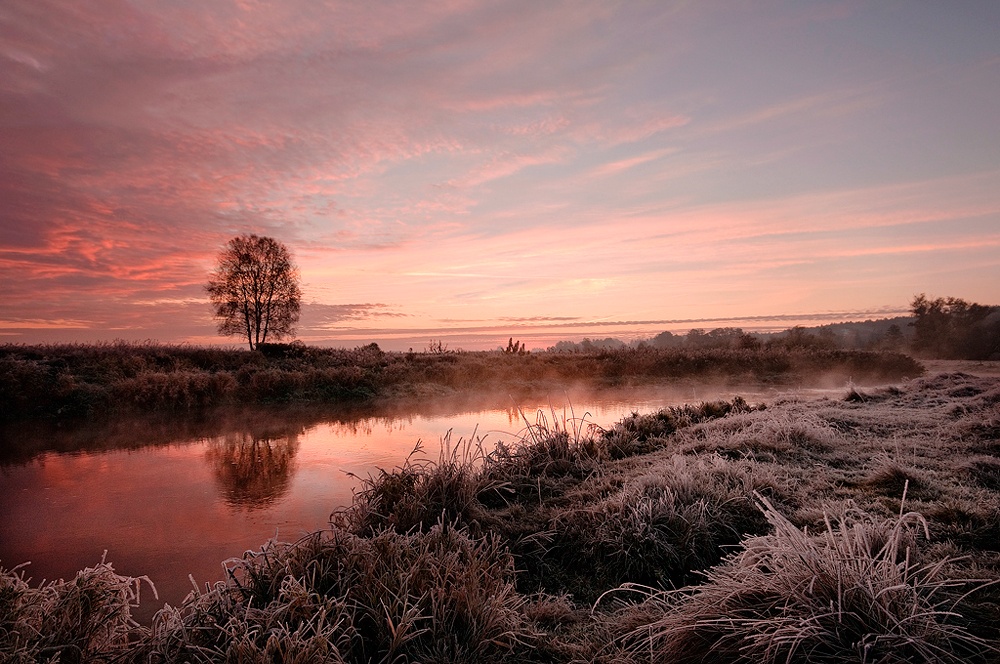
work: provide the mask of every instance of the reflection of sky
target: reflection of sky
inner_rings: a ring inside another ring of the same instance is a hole
[[[0,46],[0,283],[5,284],[0,334],[16,341],[146,339],[217,342],[202,286],[217,250],[236,232],[263,232],[287,243],[300,264],[306,303],[299,332],[305,341],[348,345],[376,341],[391,349],[421,348],[433,337],[470,349],[503,345],[511,333],[540,347],[561,339],[689,329],[696,319],[831,313],[851,318],[904,309],[916,292],[1000,302],[1000,128],[1000,3],[990,0],[960,2],[608,2],[604,0],[424,3],[194,0],[92,3],[5,0]]]
[[[177,604],[190,589],[189,573],[201,584],[219,578],[221,561],[258,547],[273,536],[288,540],[326,525],[331,510],[350,503],[355,478],[400,465],[420,439],[425,457],[436,460],[443,435],[451,430],[451,444],[478,436],[489,450],[499,439],[509,440],[525,426],[520,413],[511,408],[435,416],[410,416],[402,419],[372,418],[345,423],[322,423],[309,426],[299,435],[290,485],[271,502],[237,505],[215,473],[212,451],[226,436],[127,451],[47,453],[26,464],[0,467],[0,564],[7,568],[30,559],[29,575],[36,580],[68,577],[101,559],[103,551],[121,574],[149,575],[161,593],[161,601]],[[583,398],[522,405],[523,415],[534,425],[541,410],[551,426],[554,417],[561,425],[575,417],[590,424],[609,425],[634,410],[646,412],[669,403],[713,398],[714,393],[692,389],[680,391],[635,391],[588,401]],[[158,604],[150,601],[141,612],[148,617]]]

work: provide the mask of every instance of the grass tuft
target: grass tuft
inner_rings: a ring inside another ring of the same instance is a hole
[[[571,507],[550,510],[545,546],[537,557],[525,556],[526,573],[550,593],[569,588],[579,601],[592,601],[608,590],[627,583],[670,589],[692,578],[693,571],[706,569],[720,560],[728,547],[738,544],[745,535],[765,533],[768,524],[751,503],[757,479],[737,464],[715,456],[697,459],[677,455],[665,459],[610,494],[593,502],[574,501]]]
[[[758,498],[762,510],[775,532],[747,540],[743,551],[707,573],[705,582],[693,589],[662,595],[653,600],[662,606],[663,617],[630,635],[633,653],[648,653],[654,662],[790,663],[821,662],[936,662],[959,664],[983,661],[1000,653],[995,643],[974,635],[963,624],[963,602],[982,582],[950,579],[942,574],[948,559],[921,563],[918,544],[920,534],[926,535],[927,524],[919,514],[909,513],[885,521],[858,513],[842,519],[835,525],[828,520],[826,531],[814,537],[790,523],[763,497]]]
[[[915,499],[926,500],[932,500],[940,495],[940,492],[929,479],[926,473],[903,463],[887,454],[880,454],[875,457],[873,467],[864,480],[863,484],[876,492],[889,497],[902,500],[907,496]]]
[[[147,582],[155,595],[155,589],[146,577],[135,578],[118,575],[110,564],[102,561],[93,567],[82,570],[70,581],[44,582],[36,587],[31,586],[22,565],[9,570],[0,567],[0,661],[25,663],[38,661],[68,663],[112,660],[123,656],[128,650],[128,642],[144,632],[132,618],[131,611],[138,606],[141,583]]]
[[[422,446],[419,441],[403,464],[389,471],[380,470],[377,476],[362,478],[351,507],[332,514],[333,521],[348,530],[358,533],[373,533],[388,528],[400,534],[415,530],[425,532],[441,520],[480,532],[484,509],[483,502],[494,502],[506,494],[506,484],[482,471],[489,460],[481,438],[460,439],[453,445],[449,431],[442,440],[441,449],[437,460],[421,458]]]

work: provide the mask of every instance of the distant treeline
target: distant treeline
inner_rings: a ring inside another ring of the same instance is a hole
[[[799,326],[775,333],[749,332],[737,327],[726,327],[710,329],[696,328],[684,334],[665,331],[651,338],[634,340],[630,342],[611,337],[600,339],[584,338],[581,342],[561,341],[548,348],[548,352],[593,352],[599,350],[642,347],[647,346],[659,349],[816,349],[830,350],[907,351],[914,336],[912,326],[914,317],[896,317],[896,318],[832,324],[818,327]]]
[[[724,348],[658,348],[650,345],[582,353],[434,352],[410,353],[383,352],[375,343],[349,350],[311,347],[300,344],[261,344],[257,351],[120,342],[96,345],[0,346],[0,420],[81,417],[131,411],[179,411],[234,404],[371,402],[382,399],[419,398],[477,392],[514,395],[563,390],[567,385],[584,384],[595,388],[681,381],[705,381],[721,384],[803,384],[821,376],[837,381],[880,382],[921,375],[923,368],[909,356],[888,352],[843,351],[820,348],[772,345]]]
[[[814,327],[797,326],[781,332],[771,333],[746,332],[742,328],[726,327],[708,330],[697,328],[681,335],[666,331],[648,339],[635,340],[628,343],[616,338],[593,339],[585,338],[581,342],[561,341],[547,349],[551,352],[587,353],[603,350],[645,347],[660,349],[801,349],[882,351],[905,352],[928,359],[1000,360],[1000,306],[986,306],[951,297],[931,300],[922,294],[915,297],[911,305],[912,315],[859,322],[837,323]]]
[[[921,356],[949,359],[972,359],[977,360],[1000,359],[1000,306],[986,306],[951,297],[931,300],[922,294],[915,298],[912,304],[914,336],[910,347],[913,352]]]

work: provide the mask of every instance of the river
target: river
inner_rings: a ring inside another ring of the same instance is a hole
[[[775,398],[776,394],[747,390],[646,389],[583,395],[564,394],[551,401],[514,404],[504,399],[459,402],[437,401],[412,408],[360,413],[331,410],[279,409],[215,413],[206,417],[128,420],[57,429],[24,428],[6,432],[8,455],[0,461],[0,564],[7,569],[30,560],[26,573],[34,580],[68,578],[105,557],[121,575],[148,576],[157,589],[158,599],[145,587],[136,618],[145,622],[165,603],[178,606],[196,583],[200,588],[223,577],[222,561],[258,548],[269,539],[294,540],[307,532],[326,527],[331,511],[349,504],[360,478],[400,465],[421,440],[423,456],[435,459],[447,434],[452,443],[475,438],[490,450],[497,441],[511,442],[541,415],[577,426],[609,426],[631,412],[650,412],[666,406],[743,395],[750,401]]]

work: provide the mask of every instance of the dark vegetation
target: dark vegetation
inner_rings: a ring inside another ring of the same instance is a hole
[[[548,351],[581,353],[648,346],[658,349],[689,350],[749,349],[830,350],[853,350],[905,352],[921,358],[940,359],[1000,360],[1000,307],[970,303],[955,297],[930,299],[923,294],[915,297],[911,305],[911,316],[854,322],[835,323],[814,327],[796,327],[777,333],[749,333],[740,328],[693,329],[682,335],[666,331],[648,339],[634,341],[628,344],[615,338],[593,340],[586,338],[579,342],[562,341],[551,347]]]
[[[0,573],[0,658],[5,661],[252,662],[790,662],[995,662],[1000,660],[1000,490],[1000,380],[955,373],[915,379],[893,387],[849,390],[842,398],[751,405],[740,399],[631,415],[605,431],[543,416],[526,427],[521,444],[486,449],[480,441],[448,441],[436,460],[413,454],[403,465],[364,480],[351,507],[333,513],[328,528],[291,543],[272,542],[229,563],[229,580],[192,594],[182,607],[166,607],[145,627],[129,618],[141,581],[119,576],[104,562],[71,580],[32,586],[17,569]]]
[[[886,352],[855,352],[799,347],[688,349],[625,348],[580,354],[528,353],[512,340],[506,352],[384,353],[375,343],[350,350],[309,347],[302,344],[261,344],[254,350],[120,343],[98,345],[0,346],[0,420],[64,419],[150,411],[185,412],[232,404],[359,403],[482,392],[518,395],[562,389],[565,385],[584,384],[595,388],[691,381],[736,385],[763,384],[801,384],[822,377],[840,385],[850,380],[860,384],[898,380],[922,374],[923,368],[908,356]]]
[[[914,352],[922,356],[946,359],[968,359],[977,360],[1000,359],[1000,307],[982,305],[951,297],[931,300],[922,294],[913,299],[912,308],[915,318],[913,323],[915,334],[911,345]]]
[[[124,413],[194,411],[233,404],[368,403],[486,391],[525,396],[580,383],[595,388],[691,381],[730,385],[797,385],[822,379],[834,384],[888,382],[921,375],[923,368],[904,352],[922,358],[987,360],[1000,358],[1000,307],[980,305],[955,298],[930,299],[921,294],[913,299],[911,318],[838,324],[809,329],[798,327],[773,335],[749,334],[738,328],[695,329],[682,336],[667,332],[628,346],[616,339],[561,343],[543,353],[529,353],[522,342],[512,339],[496,352],[453,352],[438,340],[423,353],[383,352],[375,343],[349,350],[309,347],[300,343],[264,343],[267,316],[241,317],[233,304],[232,326],[249,329],[252,351],[120,342],[94,345],[0,346],[0,421],[82,418]],[[271,335],[286,331],[276,319]]]

